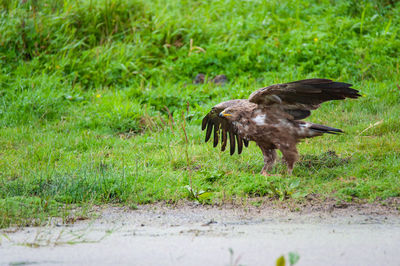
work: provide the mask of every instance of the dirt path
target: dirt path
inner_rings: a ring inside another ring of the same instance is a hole
[[[191,203],[173,208],[161,205],[140,206],[138,210],[114,207],[99,209],[100,216],[93,220],[79,221],[72,225],[54,225],[36,228],[25,228],[12,233],[10,229],[1,231],[0,254],[0,265],[52,265],[56,264],[67,265],[190,265],[274,265],[277,258],[294,251],[301,257],[297,265],[400,265],[400,217],[398,211],[386,209],[380,206],[363,205],[324,207],[317,210],[306,208],[302,211],[292,212],[287,209],[268,207],[253,208],[199,206]]]

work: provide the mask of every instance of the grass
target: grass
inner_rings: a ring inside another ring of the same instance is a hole
[[[60,216],[60,208],[70,204],[86,205],[90,204],[119,203],[131,205],[162,201],[175,201],[207,193],[200,201],[219,202],[238,197],[300,198],[312,193],[345,200],[359,199],[374,200],[400,196],[400,124],[399,55],[400,51],[400,4],[390,1],[303,1],[299,0],[269,1],[126,1],[33,1],[0,0],[0,205],[5,207],[0,208],[0,226],[38,224],[50,216]],[[343,129],[347,134],[309,139],[298,146],[303,158],[295,167],[293,176],[285,176],[285,167],[279,163],[272,172],[284,175],[266,178],[258,174],[263,165],[261,151],[253,144],[240,155],[230,156],[204,143],[204,135],[200,128],[201,119],[213,105],[227,99],[246,98],[255,89],[266,85],[312,77],[323,77],[351,83],[365,96],[357,100],[326,103],[307,120]],[[227,75],[229,82],[225,87],[211,84],[193,85],[192,80],[199,73],[205,73],[209,79],[219,74]],[[26,206],[37,206],[38,218]]]

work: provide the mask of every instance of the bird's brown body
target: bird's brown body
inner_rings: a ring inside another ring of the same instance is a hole
[[[251,94],[249,99],[233,100],[221,103],[213,107],[203,120],[202,127],[204,131],[207,127],[206,142],[210,137],[214,128],[214,148],[218,143],[221,134],[221,149],[225,150],[229,132],[230,151],[233,155],[237,143],[239,155],[242,151],[243,143],[246,147],[249,141],[255,141],[262,151],[264,156],[264,166],[261,173],[266,175],[273,165],[276,158],[276,148],[281,151],[288,166],[288,172],[291,173],[298,156],[296,145],[301,139],[319,136],[325,133],[337,134],[343,131],[338,129],[303,121],[301,119],[308,117],[311,110],[318,108],[320,103],[325,101],[359,97],[358,91],[350,88],[350,84],[342,83],[324,79],[312,79],[283,84],[278,84],[260,89]]]

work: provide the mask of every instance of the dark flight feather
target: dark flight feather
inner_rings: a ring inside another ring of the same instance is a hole
[[[293,109],[285,109],[284,111],[294,117],[293,118],[293,119],[298,120],[306,118],[311,115],[311,112],[309,110]]]
[[[238,154],[241,154],[242,153],[243,145],[242,139],[237,135],[236,134],[237,146],[238,150]]]
[[[230,123],[224,119],[218,116],[220,112],[229,107],[242,104],[249,101],[245,100],[232,100],[225,102],[221,103],[213,107],[211,111],[203,118],[202,123],[202,130],[206,130],[205,143],[211,138],[211,134],[213,134],[213,147],[217,146],[219,141],[221,141],[221,151],[225,151],[227,143],[229,136],[230,153],[232,155],[234,154],[236,147],[237,142],[238,151],[239,155],[242,151],[244,142],[246,148],[248,145],[248,141],[244,141],[242,137],[239,136],[234,126]],[[221,138],[218,137],[221,135]]]
[[[203,119],[202,122],[202,130],[206,129],[206,127],[208,123],[209,117],[207,114]]]
[[[206,135],[205,138],[205,142],[207,142],[210,138],[213,127],[213,125],[212,121],[209,121],[207,125]]]
[[[221,151],[225,151],[226,146],[227,142],[227,133],[226,129],[222,129],[221,140]]]
[[[235,137],[233,133],[231,132],[229,132],[230,148],[230,155],[233,155],[235,151]]]
[[[214,124],[214,132],[213,147],[216,147],[218,145],[219,135],[219,125],[220,127],[219,123],[215,123],[217,124]]]
[[[243,139],[244,146],[247,147],[248,147],[249,143],[249,141],[245,139]]]
[[[340,129],[335,128],[323,125],[317,124],[312,124],[310,127],[310,129],[317,132],[324,133],[335,134],[342,133],[344,132]]]
[[[341,100],[347,98],[356,98],[361,96],[356,89],[349,88],[353,85],[346,83],[336,82],[326,79],[309,79],[307,80],[303,80],[282,84],[277,84],[262,88],[252,93],[249,98],[249,101],[260,105],[264,105],[268,106],[273,105],[278,105],[287,110],[313,110],[319,107],[320,104],[326,101],[333,100]],[[304,117],[305,113],[301,116]]]

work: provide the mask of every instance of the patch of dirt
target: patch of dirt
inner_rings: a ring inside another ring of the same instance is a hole
[[[105,206],[95,207],[95,212],[100,213],[99,220],[106,222],[123,222],[124,220],[145,226],[158,226],[162,225],[175,226],[198,224],[205,226],[213,225],[228,220],[234,220],[249,223],[265,219],[267,216],[271,221],[287,223],[296,222],[314,224],[329,222],[343,222],[347,223],[349,218],[354,223],[364,223],[369,220],[376,222],[383,223],[390,220],[398,220],[400,217],[400,198],[391,198],[379,203],[370,203],[360,200],[356,202],[347,202],[326,198],[322,198],[317,195],[310,194],[304,200],[298,201],[281,201],[263,198],[242,199],[221,205],[203,205],[193,201],[182,201],[172,204],[163,202],[147,205],[139,205],[137,209],[133,211],[127,207]]]

